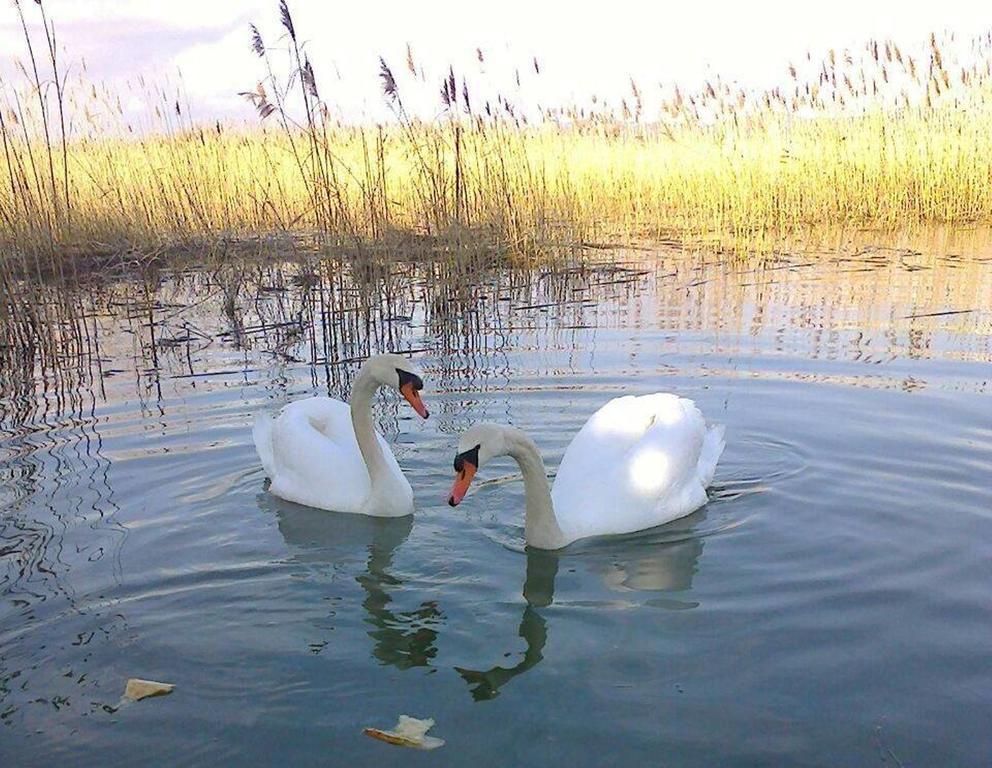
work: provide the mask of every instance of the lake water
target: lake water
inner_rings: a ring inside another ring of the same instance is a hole
[[[836,254],[746,261],[649,248],[599,256],[592,265],[545,269],[400,263],[390,266],[248,262],[44,292],[41,320],[9,320],[3,341],[0,520],[0,761],[1,765],[326,765],[989,766],[992,751],[992,260],[933,250],[848,249]],[[522,486],[511,463],[484,468],[474,491],[457,510],[445,505],[457,435],[476,419],[512,423],[536,438],[552,474],[571,437],[598,407],[617,394],[671,391],[694,399],[709,420],[726,424],[727,445],[707,507],[685,519],[640,535],[579,543],[557,554],[524,550]],[[375,403],[381,427],[413,486],[418,510],[410,519],[376,520],[310,510],[271,498],[249,435],[253,414],[314,393],[345,397],[363,354],[386,349],[410,350],[426,373],[426,423],[390,394]],[[389,729],[401,713],[433,718],[446,746],[431,753],[393,747],[362,736],[366,725]],[[129,676],[172,682],[176,692],[115,709]]]

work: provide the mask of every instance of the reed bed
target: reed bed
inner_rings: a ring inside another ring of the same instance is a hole
[[[19,82],[0,84],[0,258],[6,266],[32,270],[62,266],[68,256],[199,247],[282,234],[311,236],[322,244],[371,247],[425,238],[443,250],[475,244],[521,254],[608,237],[678,237],[732,247],[776,240],[823,227],[891,230],[930,225],[992,224],[992,40],[989,35],[966,46],[933,36],[923,49],[909,54],[888,40],[787,66],[781,87],[754,92],[717,79],[692,92],[667,86],[649,115],[643,89],[631,81],[613,101],[543,110],[536,116],[501,96],[495,102],[473,103],[471,81],[449,69],[440,79],[439,118],[428,121],[409,115],[403,103],[412,79],[381,61],[382,94],[395,118],[381,125],[348,125],[333,117],[284,0],[279,7],[285,35],[278,43],[279,64],[256,30],[248,41],[259,56],[261,79],[242,95],[258,110],[258,126],[191,123],[181,99],[160,88],[154,121],[137,129],[124,120],[119,96],[64,74],[54,30],[37,0],[28,10],[41,12],[45,40],[32,39],[25,24],[26,53]],[[417,73],[411,52],[407,67]]]

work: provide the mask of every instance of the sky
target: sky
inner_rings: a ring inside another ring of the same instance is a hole
[[[440,79],[450,66],[470,81],[478,103],[497,92],[524,95],[528,101],[544,105],[588,103],[592,95],[608,98],[628,94],[632,77],[642,91],[675,82],[691,86],[714,74],[747,86],[762,87],[780,82],[790,61],[822,56],[828,49],[858,46],[872,38],[889,38],[908,46],[924,41],[931,31],[952,31],[962,39],[985,33],[992,27],[992,16],[975,0],[943,0],[937,4],[887,0],[832,0],[828,3],[699,0],[649,3],[626,0],[592,3],[526,0],[477,3],[467,0],[348,2],[337,0],[289,0],[298,34],[313,62],[323,97],[347,120],[381,120],[389,114],[378,83],[379,56],[390,62],[410,110],[427,116],[438,111]],[[251,90],[264,75],[263,65],[251,51],[249,24],[256,23],[269,48],[286,46],[275,0],[44,0],[46,11],[55,24],[64,59],[78,75],[85,61],[87,78],[126,92],[125,107],[133,112],[148,108],[147,98],[123,84],[137,80],[181,82],[195,119],[257,120],[239,91]],[[10,57],[24,52],[19,23],[11,0],[0,3],[0,76],[11,74]],[[407,44],[426,80],[419,82],[405,70]],[[28,19],[39,18],[33,0],[21,0]]]

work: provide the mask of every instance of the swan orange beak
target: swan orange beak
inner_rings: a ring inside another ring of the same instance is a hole
[[[477,471],[477,466],[469,461],[462,459],[459,470],[451,490],[448,501],[449,506],[457,506],[464,498]]]
[[[419,391],[414,388],[414,383],[411,381],[405,383],[400,387],[400,391],[403,396],[416,412],[420,416],[425,419],[429,417],[429,413],[424,404]]]

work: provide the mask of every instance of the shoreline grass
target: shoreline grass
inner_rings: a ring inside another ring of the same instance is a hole
[[[84,119],[97,88],[81,81],[72,85],[61,73],[53,27],[43,15],[44,46],[34,44],[25,25],[28,60],[19,89],[4,83],[0,105],[0,265],[33,272],[92,253],[147,252],[264,236],[311,234],[322,243],[360,248],[422,236],[459,248],[478,244],[516,254],[531,255],[547,247],[612,237],[676,237],[738,249],[773,243],[823,228],[894,230],[933,225],[984,227],[992,223],[992,40],[978,40],[965,67],[952,62],[934,36],[924,54],[905,54],[893,43],[870,42],[858,56],[830,51],[820,64],[807,62],[807,76],[789,64],[790,87],[751,93],[716,80],[694,94],[675,89],[649,121],[642,112],[640,91],[634,82],[618,107],[591,112],[576,107],[546,111],[540,121],[526,122],[509,102],[473,107],[468,80],[449,70],[441,82],[442,117],[428,123],[407,115],[396,76],[384,60],[380,66],[383,91],[397,118],[389,124],[348,126],[331,118],[311,63],[298,42],[286,2],[280,5],[291,76],[280,84],[261,36],[254,30],[251,42],[268,75],[245,95],[263,118],[257,128],[190,125],[179,100],[161,106],[158,125],[139,135]],[[47,71],[38,64],[37,50],[48,51]]]

